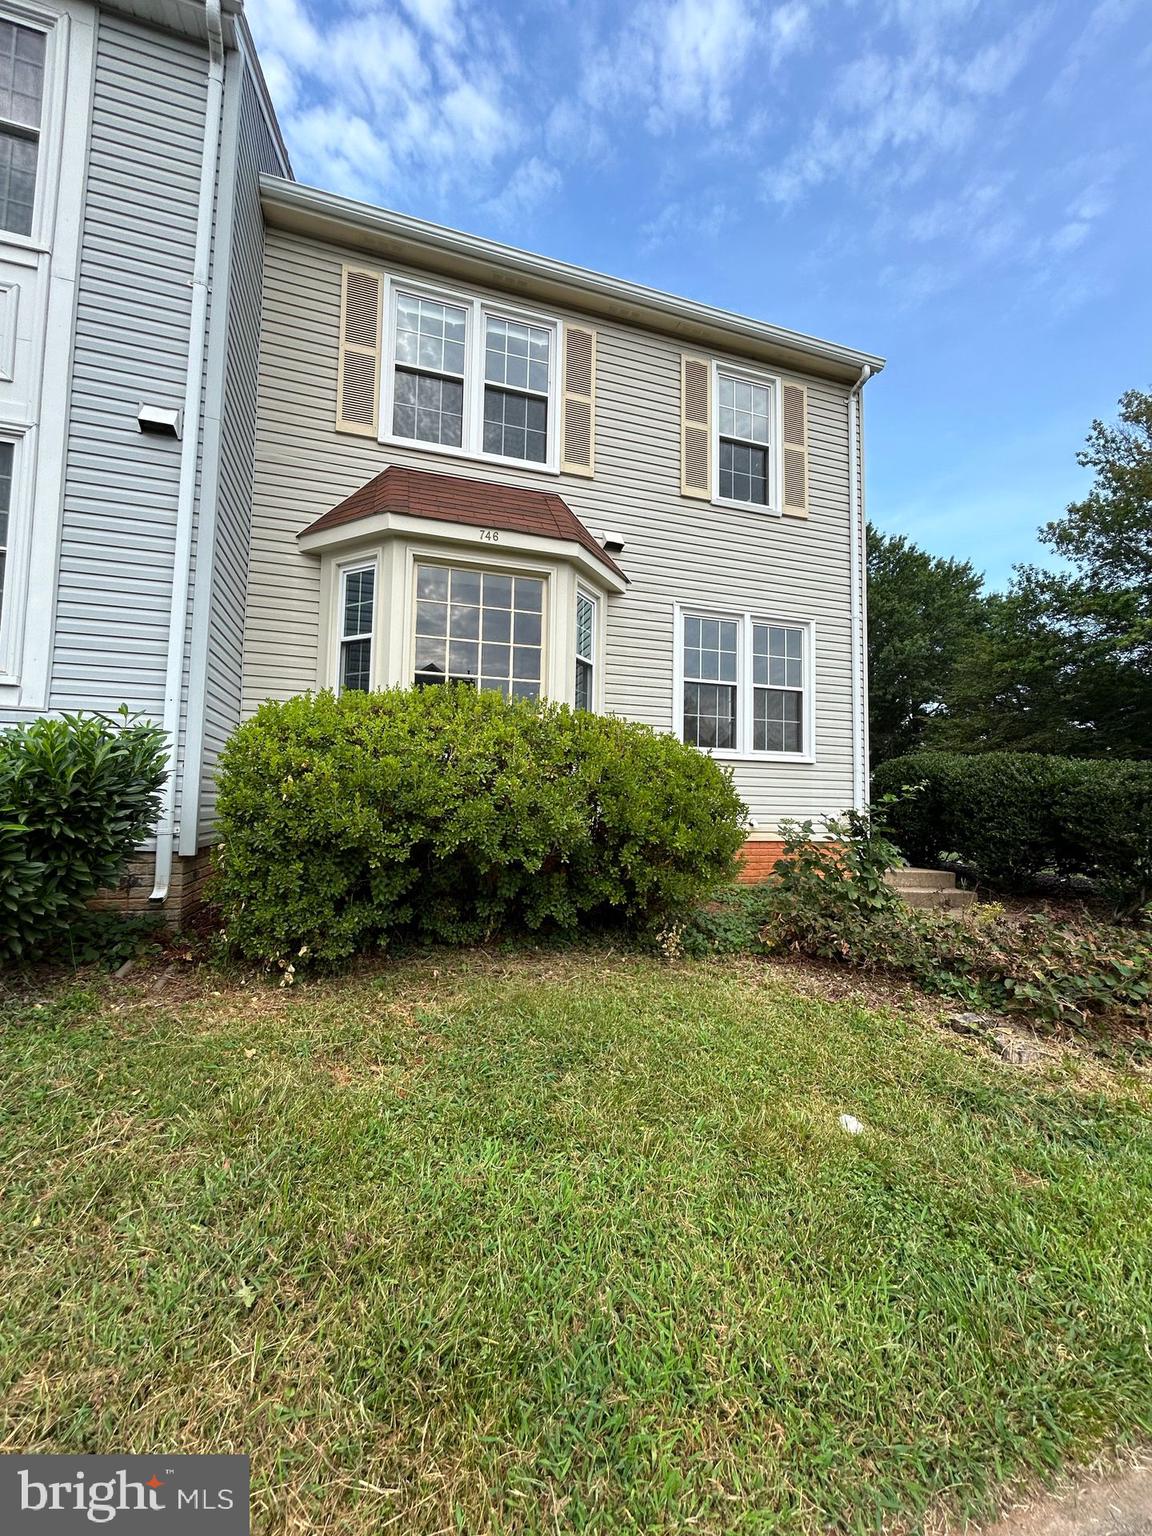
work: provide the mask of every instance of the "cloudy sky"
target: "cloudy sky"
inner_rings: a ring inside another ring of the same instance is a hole
[[[890,366],[867,393],[870,516],[886,530],[905,532],[933,551],[970,557],[999,584],[1015,562],[1036,556],[1035,531],[1087,483],[1074,458],[1093,416],[1111,416],[1122,389],[1152,384],[1152,0],[539,0],[247,0],[263,64],[300,180],[884,354]]]

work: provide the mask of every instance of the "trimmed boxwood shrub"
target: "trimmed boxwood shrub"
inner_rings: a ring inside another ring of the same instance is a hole
[[[165,735],[157,726],[134,720],[124,710],[119,717],[83,714],[44,718],[0,732],[0,960],[36,959],[53,951],[90,896],[115,882],[129,857],[152,829],[159,807],[159,792],[166,775]]]
[[[1120,908],[1135,908],[1152,898],[1152,762],[1079,760],[1044,755],[999,753],[968,755],[927,752],[880,764],[873,774],[873,794],[898,794],[906,785],[920,788],[887,809],[885,817],[902,852],[914,864],[936,864],[944,854],[954,854],[990,883],[1018,887],[1044,872],[1087,876]]]
[[[744,836],[744,810],[727,772],[703,754],[645,726],[553,705],[451,686],[414,690],[308,695],[265,705],[233,735],[221,758],[218,780],[220,831],[213,888],[231,946],[250,958],[282,965],[338,961],[405,933],[441,942],[473,942],[510,927],[571,931],[582,925],[614,923],[639,929],[658,927],[731,877]]]

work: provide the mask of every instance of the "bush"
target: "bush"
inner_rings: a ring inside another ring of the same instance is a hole
[[[882,763],[873,774],[873,791],[890,794],[910,785],[921,786],[918,793],[891,805],[884,816],[898,845],[913,863],[937,864],[944,855],[955,855],[989,883],[1010,887],[1022,887],[1041,873],[1087,876],[1120,910],[1134,910],[1152,899],[1152,762],[1076,760],[1043,755],[996,753],[977,755],[923,753]]]
[[[827,824],[840,846],[813,841],[811,822],[790,828],[772,879],[760,886],[731,893],[699,915],[683,938],[689,952],[724,952],[736,949],[793,954],[845,964],[859,970],[902,975],[925,990],[956,998],[970,1005],[1023,1012],[1052,1021],[1081,1024],[1093,1017],[1122,1020],[1146,1029],[1152,1022],[1152,935],[1146,922],[1125,926],[1088,920],[1058,923],[1044,913],[1016,919],[997,909],[975,909],[963,918],[912,909],[881,881],[870,894],[871,876],[880,876],[886,848],[871,818],[847,816]]]
[[[496,694],[453,686],[421,690],[309,695],[266,705],[235,733],[222,755],[218,781],[220,833],[213,890],[224,913],[229,943],[249,958],[275,963],[336,962],[404,933],[439,942],[474,942],[509,926],[570,931],[582,924],[620,923],[636,928],[655,928],[732,875],[734,856],[744,840],[744,812],[727,772],[697,751],[649,728],[546,703],[507,701]]]
[[[96,891],[115,882],[131,854],[152,829],[159,807],[159,791],[166,775],[165,735],[158,727],[131,719],[124,710],[118,719],[89,714],[40,719],[0,732],[0,960],[39,959],[60,942],[75,914]]]

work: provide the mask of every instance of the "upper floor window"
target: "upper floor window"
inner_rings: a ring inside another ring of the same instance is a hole
[[[399,295],[396,309],[393,431],[396,436],[421,442],[461,447],[463,424],[466,326],[467,312],[463,308],[403,294]]]
[[[45,69],[46,38],[44,32],[6,20],[0,20],[0,229],[23,237],[32,234]]]
[[[772,385],[719,370],[717,377],[718,412],[717,417],[717,453],[718,475],[717,494],[719,499],[744,505],[767,506],[772,503],[771,487],[774,404]]]
[[[512,463],[558,467],[555,429],[557,324],[535,316],[517,315],[498,305],[397,285],[392,288],[389,380],[385,383],[385,416],[392,439],[435,446]]]
[[[514,576],[499,571],[421,564],[416,566],[416,591],[413,681],[418,686],[456,682],[512,696],[536,698],[541,694],[543,675],[543,578]]]
[[[748,615],[714,615],[687,613],[682,616],[680,637],[682,690],[679,706],[681,730],[684,741],[707,750],[745,754],[764,754],[812,759],[812,630],[810,624],[778,623]]]

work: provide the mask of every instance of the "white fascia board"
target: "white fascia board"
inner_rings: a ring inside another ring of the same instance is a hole
[[[807,360],[811,368],[851,383],[866,364],[874,375],[885,366],[881,357],[631,282],[280,178],[262,176],[259,186],[266,219],[271,223],[358,245],[405,248],[412,263],[418,263],[422,254],[470,261],[486,267],[497,285],[504,274],[518,285],[534,282],[567,295],[572,306],[633,317],[658,330],[694,340],[704,332],[725,339],[733,352],[747,351],[750,346],[795,359],[797,369]]]
[[[350,552],[377,544],[383,539],[405,537],[470,549],[497,563],[502,552],[538,556],[551,561],[563,560],[580,571],[584,578],[603,591],[621,593],[627,591],[627,584],[577,542],[500,529],[497,543],[485,538],[487,530],[479,526],[445,522],[388,512],[310,533],[306,531],[297,536],[298,547],[307,554],[320,554],[340,549]]]

